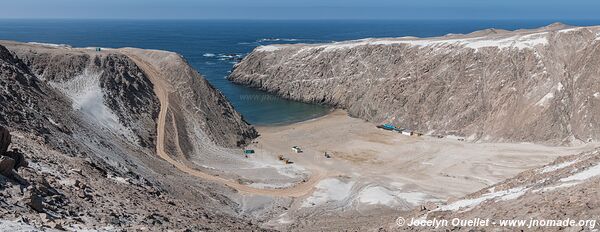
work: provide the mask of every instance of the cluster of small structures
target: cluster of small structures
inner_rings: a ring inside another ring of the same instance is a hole
[[[283,155],[279,155],[278,158],[278,159],[286,164],[292,164],[295,163],[288,158],[287,158]],[[246,149],[245,148],[244,153],[245,158],[249,158],[249,155],[254,154],[255,154],[255,150],[251,149]],[[293,152],[299,154],[305,152],[298,146],[292,146],[292,148],[291,148]],[[324,153],[324,157],[328,159],[331,159],[332,157],[331,153],[325,152]]]
[[[293,164],[294,162],[290,160],[290,159],[283,156],[284,155],[279,155],[278,158],[281,162],[282,161],[286,164]],[[298,146],[293,146],[292,149],[292,151],[299,154],[299,153],[303,153],[303,150]]]
[[[395,126],[390,124],[381,124],[383,125],[378,125],[377,128],[378,128],[390,131],[394,131],[402,134],[408,136],[415,136],[419,137],[425,135],[422,133],[413,131],[409,129],[401,128]],[[446,136],[442,135],[436,135],[432,134],[428,136],[442,139],[443,138]],[[458,137],[457,140],[460,141],[465,141],[465,138],[461,137]]]
[[[283,156],[284,155],[279,155],[278,158],[279,160],[284,162],[286,164],[293,164],[293,163],[290,159]]]

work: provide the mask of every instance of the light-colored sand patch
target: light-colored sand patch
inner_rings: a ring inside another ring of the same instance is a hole
[[[315,187],[315,192],[303,202],[302,207],[311,207],[333,201],[340,201],[344,200],[350,196],[351,192],[354,182],[352,181],[344,182],[339,180],[335,178],[331,178],[320,181]]]
[[[270,189],[285,188],[290,187],[294,185],[294,183],[272,184],[274,183],[253,183],[249,185],[251,187],[261,189]]]
[[[402,200],[414,206],[418,205],[425,201],[428,197],[426,194],[417,192],[407,192],[393,191],[383,187],[379,186],[365,188],[359,192],[358,196],[358,200],[360,203],[372,205],[383,205],[392,206],[399,205]]]
[[[40,229],[38,229],[32,226],[24,224],[19,222],[15,222],[6,220],[0,220],[0,231],[5,231],[20,232],[24,232],[43,231]],[[50,231],[57,231],[55,230],[47,230]]]
[[[261,168],[271,168],[277,170],[278,173],[284,176],[291,178],[296,178],[301,177],[306,175],[307,171],[304,167],[297,165],[287,165],[280,161],[272,158],[260,156],[256,156],[256,158],[251,160],[254,169]]]
[[[415,206],[419,205],[428,200],[431,200],[428,195],[423,193],[417,192],[398,192],[397,195],[398,197],[412,205]]]
[[[508,143],[473,143],[462,141],[463,137],[451,136],[440,138],[429,136],[407,136],[397,133],[376,128],[376,125],[359,119],[349,117],[344,111],[337,110],[325,116],[311,121],[276,127],[256,127],[261,135],[250,147],[262,155],[270,155],[272,159],[282,155],[294,161],[292,166],[321,171],[323,177],[330,178],[339,176],[350,177],[359,188],[352,188],[343,194],[353,196],[352,202],[366,206],[373,205],[398,204],[397,206],[417,206],[431,200],[454,198],[460,198],[466,195],[514,176],[523,171],[541,167],[562,155],[570,155],[594,149],[598,144],[591,144],[569,147],[552,147],[527,143],[512,144]],[[307,206],[328,201],[331,194],[322,188],[329,180],[314,190],[315,195],[297,205]],[[507,199],[519,197],[523,192],[516,191],[469,201],[474,204],[490,198]],[[305,151],[298,155],[290,150],[292,146],[300,146]],[[323,156],[326,151],[332,158]],[[260,183],[271,183],[267,181],[256,181]],[[362,186],[373,186],[371,190]],[[549,170],[559,167],[547,167]],[[468,201],[463,204],[472,205]]]
[[[358,196],[358,200],[360,203],[369,204],[392,205],[398,204],[397,198],[395,193],[385,188],[378,186],[373,187],[368,187],[362,190],[361,191]]]

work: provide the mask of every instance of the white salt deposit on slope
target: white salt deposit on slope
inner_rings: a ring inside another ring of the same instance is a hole
[[[564,183],[557,185],[534,190],[532,191],[533,193],[542,192],[547,192],[552,191],[563,188],[574,186],[579,184],[582,182],[570,182],[568,183]]]
[[[471,199],[465,199],[456,201],[448,205],[442,206],[434,211],[458,211],[459,209],[463,209],[463,211],[467,211],[488,200],[495,199],[498,201],[510,200],[515,199],[523,195],[527,190],[528,188],[520,187],[510,189],[496,192],[493,192],[484,194],[477,198]]]
[[[300,50],[311,49],[324,49],[324,51],[333,51],[341,49],[349,49],[361,46],[376,45],[395,45],[404,44],[412,46],[420,46],[459,45],[477,50],[486,47],[496,47],[501,49],[506,48],[529,49],[539,46],[548,45],[547,32],[546,32],[523,35],[517,35],[501,38],[495,38],[481,37],[457,39],[440,39],[436,38],[426,39],[415,39],[412,37],[408,37],[384,39],[375,39],[371,38],[358,40],[330,43],[332,44],[324,44],[313,46],[309,46]],[[256,51],[267,52],[277,51],[286,45],[268,45],[256,48]]]
[[[103,73],[96,73],[90,72],[86,69],[83,74],[74,77],[70,80],[63,82],[53,82],[49,84],[60,91],[72,100],[72,106],[74,110],[79,111],[100,125],[110,130],[114,133],[119,135],[122,134],[132,143],[137,143],[137,137],[135,137],[130,129],[123,126],[119,121],[118,117],[114,114],[110,108],[104,104],[104,94],[100,85],[100,77]]]
[[[568,29],[564,29],[559,31],[559,33],[567,33],[579,30],[580,29],[582,28],[570,28]]]
[[[277,223],[282,224],[289,224],[294,222],[288,215],[287,211],[286,213],[281,214],[276,221]]]
[[[546,173],[558,170],[569,166],[577,162],[579,160],[575,159],[577,160],[574,160],[566,162],[553,165],[545,167],[539,172],[542,173]]]
[[[514,47],[520,49],[532,48],[538,45],[546,45],[548,42],[546,35],[548,33],[538,33],[522,36],[516,36],[500,39],[480,39],[466,40],[461,43],[470,48],[477,49],[485,47],[492,47],[505,48]]]
[[[275,45],[269,45],[265,46],[260,46],[255,49],[255,51],[266,52],[270,52],[275,51],[280,49],[280,47]]]
[[[361,203],[372,205],[386,205],[390,206],[397,205],[401,202],[404,201],[412,205],[417,205],[421,203],[427,199],[427,195],[423,193],[417,192],[406,192],[394,191],[378,186],[371,186],[365,188],[359,192],[357,200]]]
[[[512,188],[512,189],[484,194],[477,198],[460,200],[445,206],[440,207],[437,211],[456,211],[462,209],[463,211],[467,211],[488,200],[494,199],[497,201],[504,201],[516,199],[525,194],[529,188],[521,187]],[[561,179],[560,182],[570,182],[533,190],[532,192],[540,192],[551,191],[562,188],[569,187],[579,184],[583,181],[600,175],[600,164],[598,164],[573,175],[572,176]],[[569,166],[577,161],[570,161],[567,162],[547,167],[541,170],[542,173],[554,171]]]
[[[128,178],[124,178],[119,176],[114,176],[110,174],[109,175],[108,173],[107,178],[123,184],[127,184],[129,183]]]
[[[547,93],[545,96],[543,96],[537,103],[536,101],[536,105],[541,106],[545,106],[550,100],[554,98],[554,93],[552,92]]]
[[[551,91],[544,96],[537,102],[536,101],[536,105],[541,106],[546,106],[548,102],[554,98],[555,96],[555,92],[559,92],[563,90],[564,88],[565,87],[561,84],[563,83],[558,83]]]
[[[376,186],[374,187],[368,187],[361,190],[358,196],[358,201],[361,203],[369,204],[392,205],[398,204],[398,200],[395,196],[394,192],[382,187]]]
[[[586,180],[593,177],[600,176],[600,163],[596,165],[588,168],[569,177],[564,178],[559,181],[565,182],[572,181],[581,181]]]
[[[315,187],[316,189],[313,194],[309,197],[303,202],[302,207],[310,207],[333,201],[341,201],[346,199],[350,196],[351,192],[354,182],[352,181],[346,183],[334,178],[321,180]]]

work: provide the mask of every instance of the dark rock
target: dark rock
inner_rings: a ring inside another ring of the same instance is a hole
[[[0,155],[4,155],[6,152],[11,142],[11,136],[8,130],[5,128],[1,126],[0,127]]]
[[[9,157],[14,160],[15,163],[13,167],[14,170],[18,170],[18,168],[23,167],[27,167],[28,165],[28,163],[25,158],[23,154],[17,149],[13,149],[12,151],[9,151],[4,154],[5,156]]]
[[[37,194],[31,192],[27,192],[25,198],[26,204],[28,205],[37,212],[44,212],[43,200],[42,197]]]
[[[15,160],[12,159],[12,158],[5,156],[0,156],[0,174],[4,175],[5,176],[10,176],[14,167],[15,167]]]

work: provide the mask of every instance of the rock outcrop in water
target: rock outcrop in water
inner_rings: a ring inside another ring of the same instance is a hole
[[[560,24],[554,24],[540,29],[508,31],[490,29],[465,35],[451,35],[425,39],[410,37],[391,39],[370,39],[324,44],[271,45],[258,47],[235,67],[229,79],[235,82],[275,93],[284,97],[301,101],[327,104],[346,109],[351,115],[375,122],[390,122],[399,126],[434,134],[452,134],[465,137],[473,141],[526,141],[556,144],[586,141],[600,139],[600,66],[597,61],[600,56],[600,27],[571,27]]]
[[[6,132],[2,131],[2,157],[12,152],[24,155],[29,164],[29,168],[22,168],[10,175],[0,175],[0,229],[6,225],[29,226],[71,230],[92,229],[160,230],[175,229],[210,230],[261,230],[257,226],[237,214],[237,204],[223,195],[234,191],[217,184],[190,177],[157,156],[157,122],[161,107],[150,73],[156,70],[162,73],[161,78],[170,77],[166,82],[177,86],[177,92],[169,93],[170,127],[163,128],[168,135],[166,145],[180,147],[188,157],[209,156],[223,147],[236,147],[257,135],[254,129],[248,125],[219,92],[212,87],[176,53],[135,49],[80,49],[56,45],[19,43],[0,40],[0,126],[10,129],[12,141],[9,148],[5,142]],[[140,66],[139,60],[149,63]]]

